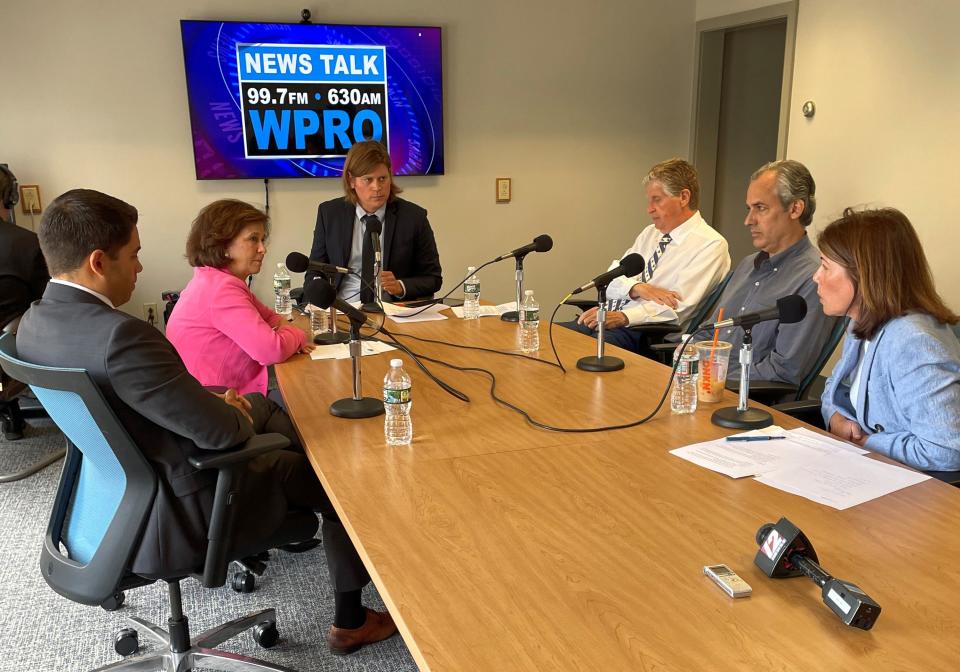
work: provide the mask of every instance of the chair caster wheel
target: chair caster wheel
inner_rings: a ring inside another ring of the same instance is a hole
[[[263,648],[271,648],[276,645],[279,639],[279,634],[275,623],[267,621],[255,626],[252,632],[255,642]]]
[[[125,593],[121,591],[116,593],[102,602],[100,606],[107,611],[114,611],[119,609],[125,602]]]
[[[139,648],[138,632],[131,628],[122,628],[115,632],[115,640],[114,647],[117,654],[121,656],[129,656],[138,652]]]
[[[254,591],[255,587],[255,576],[253,573],[244,571],[234,573],[231,583],[233,590],[239,593],[250,593]]]

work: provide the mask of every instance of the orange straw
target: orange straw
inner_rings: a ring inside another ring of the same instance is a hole
[[[707,392],[711,392],[711,377],[710,375],[715,349],[718,343],[719,333],[720,329],[716,327],[714,334],[710,354],[703,371],[702,374],[704,378],[704,387]],[[717,318],[717,323],[723,320],[723,307],[720,307]]]

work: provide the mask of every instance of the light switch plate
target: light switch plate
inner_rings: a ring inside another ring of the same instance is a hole
[[[511,185],[511,178],[496,178],[496,203],[506,203],[511,201],[512,192]]]

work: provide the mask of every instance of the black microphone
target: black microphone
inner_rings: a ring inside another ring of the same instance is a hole
[[[551,237],[545,233],[536,237],[533,242],[518,248],[508,253],[501,255],[494,260],[495,262],[512,257],[524,256],[530,252],[546,252],[551,250],[553,246],[553,241]]]
[[[328,309],[331,305],[344,314],[355,324],[369,327],[383,331],[382,326],[369,318],[367,314],[344,301],[336,297],[336,291],[327,281],[315,279],[303,286],[304,296],[309,303],[323,309]]]
[[[596,277],[588,283],[579,287],[571,292],[571,294],[577,294],[595,287],[606,286],[613,280],[621,276],[631,277],[639,274],[643,271],[644,265],[644,261],[641,255],[637,253],[632,253],[627,255],[623,258],[618,266]]]
[[[802,321],[807,314],[807,303],[800,295],[794,294],[778,299],[776,306],[730,318],[700,327],[705,330],[711,330],[733,326],[750,327],[761,322],[778,319],[782,324],[789,324]]]
[[[290,271],[301,273],[309,270],[325,274],[332,274],[336,273],[345,274],[350,274],[350,269],[326,263],[318,262],[310,259],[305,255],[298,252],[291,252],[286,258],[286,265]]]
[[[380,235],[382,231],[382,224],[378,217],[368,222],[366,226],[367,233],[371,236],[372,247],[374,254],[375,263],[379,265],[381,262],[381,246]]]
[[[756,535],[756,542],[760,546],[753,562],[770,578],[788,578],[802,574],[814,581],[821,588],[823,602],[847,625],[865,630],[871,630],[881,612],[881,606],[855,584],[833,577],[820,566],[817,554],[806,535],[786,518],[781,518],[776,524],[768,523],[760,527]]]

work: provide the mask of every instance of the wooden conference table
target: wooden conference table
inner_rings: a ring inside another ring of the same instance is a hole
[[[489,378],[429,364],[433,372],[471,397],[469,405],[447,394],[415,367],[408,356],[394,352],[363,358],[363,392],[378,397],[390,357],[401,356],[413,379],[414,442],[408,447],[388,447],[383,440],[383,417],[356,421],[331,417],[328,404],[351,393],[351,361],[312,361],[304,355],[277,367],[279,383],[312,462],[421,670],[960,670],[960,491],[934,479],[842,512],[746,479],[734,480],[669,455],[669,449],[730,433],[710,423],[711,404],[688,416],[671,415],[668,402],[655,419],[636,428],[588,434],[561,433],[536,429],[489,398]],[[517,358],[399,338],[413,350],[463,366],[483,366],[497,374],[497,393],[548,424],[570,427],[611,425],[636,420],[654,409],[670,372],[666,367],[613,348],[627,363],[621,372],[596,374],[575,370],[575,359],[596,350],[586,337],[555,326],[555,341],[568,371]],[[847,627],[821,602],[820,589],[805,577],[771,581],[753,565],[756,529],[785,515],[810,537],[827,572],[860,585],[884,609],[874,629],[867,632]],[[516,349],[517,326],[490,317],[468,322],[451,317],[448,321],[386,326],[393,332],[506,350]],[[754,588],[752,597],[732,601],[702,574],[703,565],[726,562]],[[550,359],[545,320],[541,324],[541,359]],[[787,428],[800,424],[777,413],[774,421]],[[723,405],[736,405],[735,396],[727,392]]]

